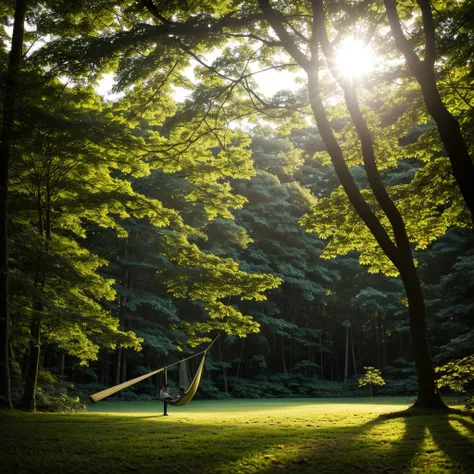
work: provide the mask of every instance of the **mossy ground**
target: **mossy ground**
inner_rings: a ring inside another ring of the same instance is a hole
[[[25,472],[72,473],[111,473],[126,472],[151,473],[200,473],[305,472],[309,473],[442,472],[474,472],[474,422],[471,416],[459,414],[419,414],[414,416],[386,418],[381,415],[402,410],[410,405],[406,398],[368,399],[306,399],[199,401],[182,408],[170,407],[168,417],[163,417],[160,402],[103,402],[80,414],[2,413],[0,429],[0,472],[12,474]]]

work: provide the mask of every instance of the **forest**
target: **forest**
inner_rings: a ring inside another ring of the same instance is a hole
[[[296,1],[242,0],[115,0],[11,0],[0,3],[1,187],[0,399],[3,406],[45,411],[83,410],[92,394],[194,354],[219,335],[207,360],[196,399],[319,397],[368,397],[373,391],[358,381],[371,367],[379,370],[385,384],[374,388],[375,396],[408,396],[420,408],[446,408],[439,394],[469,392],[474,375],[474,241],[472,232],[474,213],[474,86],[474,5],[469,0],[300,0]],[[164,381],[157,375],[114,395],[124,401],[155,400]]]

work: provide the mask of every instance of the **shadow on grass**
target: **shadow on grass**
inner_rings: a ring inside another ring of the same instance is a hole
[[[322,473],[341,472],[406,472],[415,467],[422,470],[434,469],[435,471],[472,473],[474,464],[474,428],[473,415],[465,411],[450,409],[443,413],[437,412],[411,409],[398,412],[380,415],[374,420],[353,429],[340,428],[338,432],[341,441],[336,449],[330,445],[315,445],[313,449],[300,450],[300,453],[289,458],[280,468],[290,472],[318,472]],[[384,432],[390,435],[390,425],[402,420],[402,431],[399,436],[384,436]],[[463,435],[452,423],[461,425],[467,433]],[[340,435],[344,432],[348,434],[345,439]],[[426,443],[431,438],[434,444]],[[271,468],[265,472],[273,472]]]
[[[472,438],[474,424],[465,412],[453,412],[431,416],[426,414],[400,412],[389,416],[380,416],[368,423],[360,424],[355,414],[350,414],[337,426],[331,427],[316,419],[309,424],[281,422],[270,417],[251,419],[237,423],[222,419],[214,423],[178,420],[160,414],[143,416],[65,415],[23,415],[9,417],[9,423],[0,426],[0,444],[4,447],[0,472],[18,473],[55,471],[92,473],[115,472],[163,473],[246,472],[305,472],[309,473],[370,472],[405,472],[414,466],[423,468],[425,462],[435,462],[431,467],[470,473],[473,463],[474,445]],[[456,428],[456,424],[463,428],[464,435]]]

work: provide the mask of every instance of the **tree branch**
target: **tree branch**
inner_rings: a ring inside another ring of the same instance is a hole
[[[404,224],[398,211],[382,183],[376,165],[372,145],[372,138],[359,109],[353,85],[341,82],[335,70],[335,57],[333,47],[328,38],[325,23],[326,17],[322,0],[312,0],[313,16],[312,39],[311,43],[312,53],[312,69],[308,76],[311,105],[319,130],[341,183],[350,201],[385,253],[398,269],[400,264],[400,255],[397,247],[393,242],[378,218],[360,192],[350,172],[344,159],[343,153],[332,131],[321,97],[319,85],[319,65],[318,50],[316,38],[319,38],[323,52],[328,62],[331,72],[344,89],[346,102],[348,108],[362,144],[362,152],[369,182],[377,200],[392,224],[396,237],[397,235],[396,225],[400,225],[400,219],[404,230]],[[391,220],[399,216],[395,225]]]
[[[225,36],[240,38],[247,38],[254,39],[261,42],[266,45],[272,47],[281,47],[283,43],[275,41],[270,41],[262,38],[257,35],[251,33],[247,34],[229,33],[225,33],[224,32]]]
[[[425,48],[424,63],[428,65],[433,69],[436,58],[435,28],[434,20],[431,8],[431,4],[430,0],[417,0],[419,6],[421,10],[422,15],[423,27],[425,39]]]
[[[422,73],[423,69],[423,64],[413,49],[407,38],[405,36],[402,30],[399,16],[397,11],[396,0],[384,0],[387,17],[393,37],[398,48],[404,56],[409,67],[416,76]]]
[[[281,41],[283,46],[300,67],[306,71],[308,70],[310,65],[307,57],[298,47],[288,32],[283,25],[282,19],[280,17],[273,9],[268,0],[258,0],[259,5],[263,13],[265,19],[266,19]]]
[[[158,9],[158,7],[154,4],[153,0],[141,0],[142,3],[151,14],[165,25],[174,25],[175,23],[163,17]]]

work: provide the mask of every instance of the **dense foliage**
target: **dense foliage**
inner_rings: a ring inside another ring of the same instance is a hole
[[[189,355],[216,334],[222,334],[209,359],[199,395],[208,397],[321,396],[362,395],[357,382],[365,366],[381,372],[386,382],[377,394],[412,394],[434,379],[428,343],[436,365],[450,368],[454,360],[472,361],[474,256],[469,188],[455,158],[472,154],[472,49],[468,49],[472,8],[469,2],[436,2],[432,9],[420,0],[420,15],[412,15],[413,1],[398,1],[400,19],[394,16],[392,0],[353,5],[339,0],[305,2],[179,2],[127,1],[27,2],[26,18],[12,17],[26,2],[19,0],[1,8],[1,91],[6,101],[2,140],[8,179],[2,202],[8,205],[8,285],[2,285],[10,306],[2,323],[10,332],[1,359],[9,361],[14,399],[27,407],[74,404],[66,393],[81,397]],[[354,82],[335,73],[334,49],[350,29],[368,34],[385,66]],[[268,97],[256,75],[267,70],[292,72],[301,86]],[[143,383],[120,395],[127,398],[154,397],[160,378]],[[113,72],[115,98],[108,100],[99,93],[98,80]],[[410,44],[397,37],[397,21],[408,20]],[[446,123],[459,132],[457,153],[446,135]],[[420,67],[437,74],[434,83],[426,83]],[[186,100],[175,100],[178,87],[190,92]],[[24,53],[12,67],[15,44]],[[27,24],[24,39],[14,33]],[[437,102],[425,91],[435,89]]]

